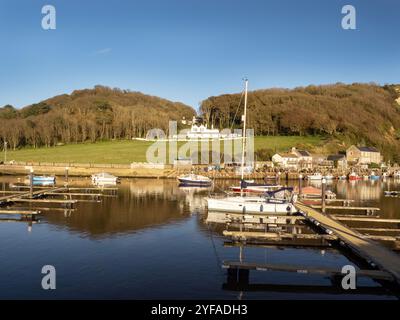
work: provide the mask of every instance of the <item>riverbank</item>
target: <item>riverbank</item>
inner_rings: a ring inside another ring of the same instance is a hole
[[[110,173],[121,178],[147,178],[170,179],[176,179],[177,176],[184,173],[197,172],[215,179],[234,179],[240,177],[230,170],[203,172],[201,168],[194,167],[191,169],[174,169],[172,165],[161,165],[145,163],[133,163],[129,165],[113,164],[92,164],[46,163],[38,163],[28,162],[24,163],[4,164],[0,165],[0,174],[5,175],[24,175],[29,174],[31,167],[36,175],[44,175],[65,176],[67,171],[69,176],[86,177],[90,176],[95,173],[106,172]],[[262,179],[266,176],[266,172],[256,172],[246,176],[246,178],[253,179]]]
[[[114,165],[100,164],[76,164],[72,165],[63,163],[46,164],[32,163],[28,163],[24,165],[18,164],[6,164],[0,165],[0,174],[5,175],[25,175],[29,173],[31,167],[36,175],[44,175],[65,176],[68,171],[68,176],[87,177],[95,173],[106,172],[110,173],[119,177],[154,178],[169,178],[171,173],[173,173],[173,169],[163,168],[132,167],[128,165],[120,165],[112,164]]]
[[[15,162],[0,165],[0,175],[25,175],[29,173],[32,167],[35,175],[44,175],[65,176],[68,171],[68,176],[85,177],[89,177],[94,174],[102,172],[107,172],[121,178],[146,178],[169,179],[175,179],[178,175],[192,172],[207,176],[213,179],[239,179],[240,175],[235,168],[228,168],[217,170],[208,171],[206,165],[181,168],[175,168],[171,165],[158,164],[154,164],[143,162],[137,162],[129,164],[105,164],[83,163],[67,163],[45,162]],[[278,181],[298,180],[301,175],[304,180],[308,174],[312,174],[316,170],[309,170],[308,172],[294,171],[282,171],[270,169],[271,170],[257,170],[250,174],[245,175],[246,179],[263,179],[267,177],[269,181],[280,180]],[[322,173],[330,173],[335,179],[340,176],[349,174],[353,169],[349,169],[345,172],[335,169],[331,169]],[[367,170],[359,173],[362,176],[371,173]],[[375,173],[382,176],[382,170],[374,170]],[[394,169],[389,169],[388,172],[394,172]]]
[[[133,162],[146,162],[146,151],[154,142],[149,141],[131,140],[115,140],[113,141],[104,141],[93,143],[81,143],[61,145],[51,147],[29,148],[28,147],[15,150],[8,149],[6,156],[7,162],[13,161],[20,162],[43,162],[66,163],[86,163],[88,162],[100,164],[121,164],[128,165]],[[254,145],[255,151],[262,150],[267,150],[271,153],[275,152],[286,151],[293,147],[301,146],[308,150],[313,150],[324,144],[323,137],[313,136],[258,136],[254,138]],[[185,143],[179,142],[176,147],[180,147]],[[224,150],[223,142],[221,142],[221,151]],[[1,155],[4,156],[4,151]]]

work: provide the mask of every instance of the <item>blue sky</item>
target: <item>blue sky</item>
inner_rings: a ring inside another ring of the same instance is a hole
[[[245,0],[130,0],[80,0],[0,0],[0,106],[11,104],[18,108],[55,95],[100,84],[138,91],[186,103],[197,108],[200,101],[208,96],[241,91],[243,75],[248,77],[250,89],[274,87],[292,87],[313,84],[344,82],[400,83],[400,1],[396,0]],[[352,4],[357,9],[357,30],[343,30],[341,26],[341,8],[346,4]],[[57,11],[57,29],[44,31],[41,27],[41,7],[47,4],[54,5]]]

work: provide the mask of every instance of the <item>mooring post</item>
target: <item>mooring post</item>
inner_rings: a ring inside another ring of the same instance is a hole
[[[65,182],[68,182],[68,175],[69,167],[65,167]]]
[[[33,196],[33,171],[34,173],[33,168],[30,168],[29,182],[30,184],[30,198],[34,197]]]
[[[326,194],[326,179],[324,178],[322,178],[322,195],[321,193],[322,199],[322,213],[325,213],[325,209],[326,197],[325,192]]]
[[[299,174],[299,187],[298,185],[299,193],[299,198],[301,197],[302,191],[302,183],[303,175],[301,174]]]

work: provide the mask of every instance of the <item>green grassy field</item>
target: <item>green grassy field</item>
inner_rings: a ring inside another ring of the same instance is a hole
[[[101,164],[106,163],[121,164],[125,164],[133,162],[146,162],[146,151],[148,147],[152,145],[152,142],[133,140],[124,140],[120,141],[108,141],[93,143],[72,144],[46,148],[23,148],[15,151],[7,150],[7,162],[12,160],[19,161],[48,162],[56,162],[63,163],[67,162],[76,163],[97,163]],[[311,149],[324,143],[322,137],[274,136],[255,137],[255,149],[270,149],[274,151],[286,151],[294,146]]]

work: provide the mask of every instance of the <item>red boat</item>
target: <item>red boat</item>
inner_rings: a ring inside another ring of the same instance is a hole
[[[361,178],[357,173],[353,172],[349,175],[349,180],[353,181],[358,180],[362,180],[362,176]]]

